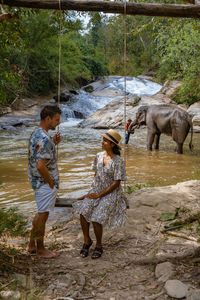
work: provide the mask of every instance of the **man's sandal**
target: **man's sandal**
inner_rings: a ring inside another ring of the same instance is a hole
[[[94,259],[100,258],[103,252],[103,248],[102,247],[100,248],[96,247],[94,250],[94,251],[91,258]]]
[[[83,244],[83,246],[80,252],[81,257],[83,257],[84,258],[88,256],[89,249],[91,246],[93,242],[92,240],[91,242],[88,246],[87,244]],[[88,251],[85,251],[86,250]]]

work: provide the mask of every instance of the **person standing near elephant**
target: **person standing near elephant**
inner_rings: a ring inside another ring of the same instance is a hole
[[[60,141],[60,135],[58,131],[54,136],[53,139],[49,136],[48,131],[53,130],[60,124],[60,120],[61,110],[56,106],[45,106],[42,110],[40,115],[41,117],[40,126],[35,129],[31,135],[29,141],[28,166],[28,175],[34,191],[38,212],[33,219],[30,239],[28,247],[28,253],[36,253],[38,257],[45,258],[53,258],[57,256],[57,253],[52,252],[45,248],[44,245],[45,225],[49,215],[49,213],[55,205],[59,183],[59,177],[55,145],[57,145]]]
[[[126,144],[128,144],[130,136],[131,133],[128,129],[132,121],[131,119],[128,119],[128,121],[125,125],[126,130],[125,143]]]
[[[103,136],[102,147],[104,151],[97,154],[93,163],[92,168],[95,173],[95,176],[90,191],[85,195],[79,198],[74,202],[73,207],[76,213],[80,214],[80,221],[83,233],[84,243],[80,253],[81,257],[87,257],[88,255],[89,249],[93,243],[90,237],[89,232],[90,222],[92,222],[94,231],[96,238],[96,245],[92,257],[94,259],[100,258],[103,252],[102,242],[103,226],[107,225],[112,228],[115,228],[124,224],[126,219],[126,203],[122,192],[121,181],[125,179],[125,166],[120,154],[120,149],[119,144],[121,137],[115,130],[111,129],[101,135]]]

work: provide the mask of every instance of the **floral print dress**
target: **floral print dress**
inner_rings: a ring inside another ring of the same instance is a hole
[[[125,199],[122,193],[121,183],[118,188],[114,189],[112,192],[105,196],[97,199],[92,199],[86,198],[83,200],[78,200],[74,202],[73,206],[75,213],[82,214],[88,222],[96,222],[103,225],[107,225],[112,228],[116,227],[121,226],[125,223],[126,217],[126,204]],[[92,169],[96,173],[92,184],[89,193],[98,193],[107,188],[112,184],[114,180],[125,180],[126,175],[125,172],[125,167],[124,163],[122,159],[119,155],[115,155],[104,167],[104,152],[99,152],[96,156],[94,161],[92,165]]]

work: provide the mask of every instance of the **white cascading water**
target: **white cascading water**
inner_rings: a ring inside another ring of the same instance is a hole
[[[86,118],[97,110],[103,107],[114,99],[118,99],[123,96],[109,97],[97,97],[85,92],[84,90],[80,90],[80,92],[73,101],[70,101],[66,104],[62,104],[61,107],[63,114],[62,120],[64,123],[69,122],[71,126],[75,126],[81,121],[79,117]],[[162,86],[156,83],[146,79],[142,78],[131,77],[127,77],[127,81],[126,86],[127,94],[132,94],[140,97],[145,95],[150,96],[155,94],[161,90]],[[108,81],[99,88],[94,91],[111,90],[118,90],[124,91],[124,77],[118,76],[111,76]],[[74,113],[74,111],[81,115],[77,118]],[[64,125],[67,127],[67,124]]]

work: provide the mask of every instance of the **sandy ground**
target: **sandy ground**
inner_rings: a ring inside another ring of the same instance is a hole
[[[39,259],[26,253],[24,244],[20,246],[21,254],[13,259],[13,266],[15,266],[15,272],[25,274],[30,282],[27,288],[27,293],[33,295],[33,299],[96,299],[100,300],[107,299],[111,300],[128,299],[138,300],[165,299],[171,299],[163,289],[164,283],[159,282],[155,277],[155,267],[157,263],[166,261],[173,262],[176,271],[173,279],[178,279],[188,285],[190,290],[199,288],[200,278],[198,251],[199,245],[198,241],[199,223],[195,222],[179,230],[174,230],[167,233],[160,232],[168,222],[163,222],[159,220],[163,213],[175,213],[176,208],[179,208],[178,219],[184,219],[193,214],[199,212],[199,205],[200,181],[194,180],[172,186],[143,189],[132,193],[129,197],[130,208],[127,212],[127,223],[123,228],[112,231],[105,228],[103,242],[104,252],[101,258],[96,260],[90,259],[94,243],[87,258],[82,258],[78,255],[82,245],[82,236],[78,218],[74,218],[61,226],[48,231],[46,241],[49,248],[60,252],[60,256],[52,260]],[[95,241],[94,235],[91,227],[91,238]],[[172,233],[181,237],[169,235]]]

